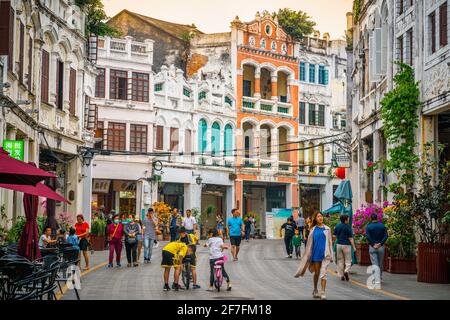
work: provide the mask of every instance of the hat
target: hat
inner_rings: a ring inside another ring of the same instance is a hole
[[[185,227],[181,227],[178,229],[178,233],[182,233],[186,232],[186,231]]]

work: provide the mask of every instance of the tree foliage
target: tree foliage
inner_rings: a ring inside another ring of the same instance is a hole
[[[115,28],[105,23],[105,21],[109,18],[104,10],[104,6],[101,0],[76,0],[76,4],[81,8],[87,12],[86,21],[86,36],[92,33],[101,36],[107,36],[116,37],[120,36],[120,32]]]
[[[295,11],[288,8],[280,9],[279,8],[278,12],[273,12],[272,16],[277,18],[280,25],[286,33],[292,37],[294,41],[299,41],[305,36],[310,35],[314,30],[316,23],[312,21],[310,16],[306,13],[302,11]]]

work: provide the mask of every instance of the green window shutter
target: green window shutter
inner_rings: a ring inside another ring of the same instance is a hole
[[[199,121],[198,136],[198,151],[203,153],[204,152],[206,151],[207,143],[207,124],[205,120],[203,119]]]
[[[309,67],[309,81],[310,83],[314,83],[316,82],[315,77],[316,67],[315,69],[315,64],[310,64]]]
[[[329,83],[329,71],[330,70],[326,69],[324,71],[324,85],[328,85]]]
[[[232,155],[233,141],[233,130],[231,126],[229,124],[225,126],[224,139],[224,144],[225,156],[230,156]]]
[[[305,104],[304,102],[300,102],[299,119],[299,123],[304,125],[305,123]]]
[[[323,105],[319,105],[318,118],[318,125],[321,126],[325,126],[325,120],[324,122],[325,114],[325,106]]]
[[[306,64],[303,62],[301,62],[300,65],[300,81],[306,81]]]
[[[220,126],[216,121],[212,126],[211,148],[211,152],[213,156],[216,156],[220,149]]]
[[[309,104],[309,125],[315,125],[315,120],[316,122],[315,115],[315,104]]]

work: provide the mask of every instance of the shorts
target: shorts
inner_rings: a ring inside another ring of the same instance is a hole
[[[185,263],[187,257],[188,258],[189,256],[190,260],[190,264],[192,268],[195,268],[196,266],[196,256],[194,252],[193,254],[189,255],[188,255],[183,259],[183,263]]]
[[[230,236],[230,241],[232,246],[236,246],[239,247],[241,242],[242,238],[241,236]]]
[[[81,238],[79,242],[80,251],[87,251],[89,246],[89,242],[88,239],[84,238]]]
[[[180,264],[175,264],[174,258],[175,256],[174,254],[164,250],[162,252],[162,258],[161,267],[166,268],[174,267],[178,267],[179,265]]]

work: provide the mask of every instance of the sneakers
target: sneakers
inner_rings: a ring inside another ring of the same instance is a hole
[[[121,263],[117,263],[117,267],[121,267]]]
[[[164,291],[170,291],[171,290],[168,284],[165,284],[163,288]]]
[[[200,285],[194,284],[192,288],[195,289],[199,289],[202,287],[198,286]]]
[[[139,263],[135,262],[134,264],[133,262],[133,267],[138,267]]]
[[[346,281],[349,281],[349,277],[348,272],[345,272],[344,275]]]
[[[227,282],[227,291],[231,291],[232,287],[230,282]]]
[[[286,258],[290,258],[290,255],[287,255]]]
[[[153,246],[153,248],[158,248],[159,246],[159,242],[155,242]]]
[[[292,255],[287,256],[291,259],[292,259]]]
[[[213,286],[211,286],[205,291],[212,292],[214,291]]]
[[[185,289],[178,284],[173,283],[172,285],[172,289],[176,291],[183,290]]]
[[[113,266],[113,264],[111,263],[110,264],[109,263],[107,267],[109,268],[112,268]]]
[[[314,289],[313,294],[313,298],[320,298],[320,296],[317,289]]]
[[[326,300],[327,299],[326,296],[325,291],[322,291],[320,294],[320,300]]]

